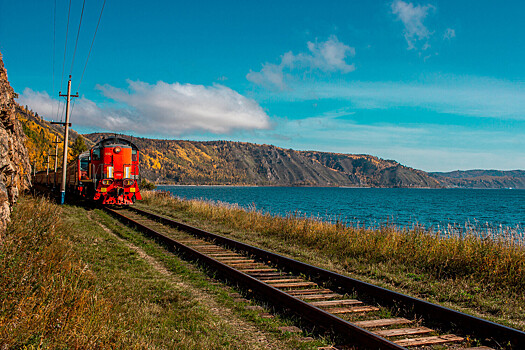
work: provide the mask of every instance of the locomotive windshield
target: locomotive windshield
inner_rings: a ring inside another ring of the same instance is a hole
[[[83,171],[88,171],[89,167],[89,158],[87,157],[83,158],[80,158],[80,170]]]
[[[93,151],[93,160],[100,160],[101,151],[100,148],[94,148]]]

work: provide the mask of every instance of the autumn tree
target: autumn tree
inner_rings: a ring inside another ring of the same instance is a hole
[[[87,150],[87,146],[86,146],[84,138],[80,135],[79,135],[71,146],[70,149],[70,155],[74,158],[75,158],[83,152]]]

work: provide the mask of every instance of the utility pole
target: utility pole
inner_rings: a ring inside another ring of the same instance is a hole
[[[78,91],[76,95],[71,95],[71,75],[69,75],[67,95],[64,95],[59,92],[59,96],[63,97],[67,97],[66,108],[66,118],[65,123],[58,123],[60,124],[64,124],[65,128],[64,135],[64,140],[63,161],[62,180],[60,192],[60,204],[64,204],[65,198],[66,183],[67,167],[68,145],[69,128],[70,124],[69,122],[70,112],[70,101],[71,97],[78,97]]]
[[[57,180],[57,175],[58,157],[58,150],[59,138],[57,134],[54,142],[55,144],[54,164],[54,176],[53,185],[53,189],[56,188]]]
[[[47,157],[47,161],[46,178],[46,184],[48,187],[49,183],[49,170],[50,158],[49,160],[50,156],[48,152]]]

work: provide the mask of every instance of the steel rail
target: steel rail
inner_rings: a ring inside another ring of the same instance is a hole
[[[119,211],[104,207],[107,212],[129,225],[134,226],[163,244],[169,249],[181,252],[190,258],[198,260],[217,271],[227,278],[240,283],[243,287],[251,289],[255,293],[271,301],[275,306],[286,309],[292,310],[295,314],[308,320],[314,324],[334,332],[338,335],[357,345],[362,346],[366,349],[392,349],[396,350],[407,349],[375,334],[342,319],[304,301],[288,294],[234,268],[227,265],[169,237],[141,223],[122,214]],[[151,218],[152,214],[138,210],[136,211]],[[165,218],[153,216],[156,219],[167,219]],[[186,230],[191,227],[183,225]]]
[[[525,343],[525,332],[490,321],[464,313],[397,292],[311,265],[234,240],[184,224],[163,216],[132,207],[132,210],[151,219],[203,238],[214,241],[218,244],[237,250],[245,252],[261,260],[271,262],[283,269],[288,271],[307,275],[315,281],[328,283],[337,287],[346,293],[356,292],[362,298],[371,299],[385,306],[397,307],[416,316],[421,316],[425,319],[438,323],[443,326],[461,330],[465,334],[472,335],[480,339],[492,339],[500,344],[511,345],[513,349],[521,349]]]

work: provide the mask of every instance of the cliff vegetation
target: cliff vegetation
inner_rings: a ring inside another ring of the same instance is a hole
[[[26,146],[28,151],[29,161],[36,172],[46,170],[49,155],[49,163],[50,169],[54,169],[55,142],[58,136],[58,168],[61,168],[62,164],[64,130],[62,125],[51,124],[26,106],[24,107],[16,105],[16,117],[20,120],[24,132],[26,136]],[[69,143],[68,162],[74,159],[74,157],[92,145],[91,141],[87,140],[75,131],[70,128],[69,135]]]

